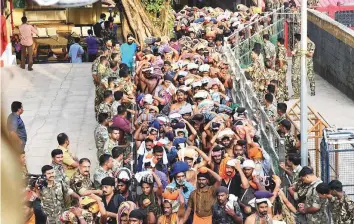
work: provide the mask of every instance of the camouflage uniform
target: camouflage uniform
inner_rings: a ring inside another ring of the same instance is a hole
[[[288,100],[288,89],[286,79],[287,68],[286,49],[284,46],[285,45],[282,45],[278,47],[277,58],[277,63],[278,77],[279,85],[277,94],[278,96],[278,100],[279,102],[283,102]],[[279,62],[282,61],[283,63],[283,67],[281,68],[280,69]]]
[[[96,189],[99,189],[101,186],[101,180],[106,177],[111,176],[109,177],[113,177],[113,175],[112,170],[105,171],[101,166],[98,168],[97,168],[94,174],[94,185]]]
[[[93,75],[97,75],[98,77],[98,66],[100,63],[100,57],[98,57],[93,61],[91,70]],[[100,87],[100,85],[98,85],[95,83],[95,112],[97,112],[97,108],[100,103],[101,103],[103,99],[99,99],[98,90]]]
[[[310,82],[310,87],[312,97],[314,94],[315,96],[315,81],[314,76],[313,61],[313,57],[306,57],[307,72],[307,76]],[[312,42],[308,37],[307,42],[307,52],[313,54],[315,50],[315,46],[314,42]]]
[[[109,138],[108,138],[104,145],[103,150],[105,154],[112,154],[112,150],[113,148],[118,146],[118,141],[114,141]]]
[[[105,102],[100,103],[98,107],[97,114],[98,117],[98,114],[103,113],[107,113],[108,115],[108,120],[112,120],[111,105],[112,107],[112,105],[104,101]]]
[[[336,197],[332,197],[329,201],[331,205],[333,222],[335,224],[350,224],[354,223],[354,202],[345,194],[342,195],[344,196],[340,199]]]
[[[309,188],[306,195],[305,206],[305,208],[309,208],[313,207],[315,208],[319,208],[321,209],[317,212],[310,214],[306,214],[306,216],[307,224],[317,224],[321,223],[322,224],[326,224],[330,223],[330,219],[329,218],[326,210],[327,210],[328,199],[326,199],[320,198],[316,190],[316,186],[323,182],[319,179],[310,184]]]
[[[278,79],[278,74],[275,70],[268,68],[266,68],[264,73],[265,75],[265,77],[268,84],[271,80],[278,80],[279,78]]]
[[[272,61],[272,65],[275,66],[276,50],[275,46],[269,41],[266,41],[264,47],[264,55],[265,59],[271,60]]]
[[[106,142],[109,138],[107,127],[101,124],[98,124],[95,129],[94,131],[95,145],[96,143],[97,153],[97,157],[99,158],[105,152],[104,150],[104,146]]]
[[[277,113],[277,108],[272,104],[268,106],[268,108],[266,107],[264,108],[265,112],[270,120],[270,121],[274,121]]]
[[[70,224],[80,224],[80,222],[78,218],[72,213],[68,210],[64,212],[63,211],[62,218],[63,216],[67,219],[65,220],[71,220]],[[87,224],[96,224],[95,219],[92,213],[84,209],[82,211],[82,215]],[[69,216],[72,216],[72,219],[70,219],[71,217]]]
[[[68,185],[70,180],[69,179],[66,175],[64,169],[63,165],[58,164],[54,163],[52,163],[51,166],[53,167],[55,174],[55,180],[59,182],[62,181]]]
[[[282,121],[286,119],[286,114],[284,114],[280,116],[277,116],[276,120],[275,120],[277,127],[278,128],[281,122]]]
[[[47,220],[49,224],[57,224],[59,221],[59,216],[63,213],[65,206],[65,198],[64,200],[65,195],[69,195],[73,192],[72,191],[66,184],[61,181],[60,182],[54,181],[54,183],[52,187],[46,187],[44,186],[40,192],[40,197],[44,213],[47,215]]]
[[[72,190],[82,196],[85,192],[87,190],[95,190],[94,185],[90,178],[90,176],[85,176],[81,174],[79,170],[77,170],[71,178],[70,181],[70,186]]]
[[[282,137],[284,138],[284,142],[286,154],[292,153],[296,153],[297,151],[297,149],[295,147],[296,142],[294,137],[289,133],[287,133],[283,136]]]
[[[272,11],[274,8],[274,2],[271,0],[265,0],[265,11]]]
[[[300,42],[297,42],[295,45],[294,50],[296,51],[295,54],[292,59],[292,85],[294,93],[294,98],[299,98],[300,96],[300,80],[301,76],[300,73],[301,59],[301,55]]]
[[[123,160],[121,161],[119,161],[115,159],[113,159],[113,164],[112,171],[115,177],[117,174],[117,173],[120,169],[121,168],[123,167],[123,162],[124,164]]]
[[[103,94],[105,89],[102,85],[101,83],[97,85],[96,84],[95,101],[95,110],[97,113],[99,105],[104,100],[103,98]],[[109,69],[108,68],[108,64],[107,66],[100,64],[98,64],[97,67],[97,72],[98,80],[102,80],[103,79],[107,76],[108,76]]]
[[[116,116],[118,113],[117,109],[119,105],[120,105],[122,104],[118,101],[114,101],[112,104],[111,109],[111,113],[112,117]]]

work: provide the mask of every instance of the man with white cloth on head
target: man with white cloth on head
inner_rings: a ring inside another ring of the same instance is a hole
[[[254,208],[256,208],[256,212],[248,217],[245,221],[245,224],[273,224],[272,215],[272,209],[271,211],[272,204],[270,200],[269,200],[273,195],[273,194],[267,191],[256,191],[254,195],[255,195],[255,198],[250,201],[249,204],[250,205]]]

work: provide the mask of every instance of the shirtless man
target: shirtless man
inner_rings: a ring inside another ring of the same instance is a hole
[[[147,93],[152,94],[159,83],[158,81],[159,79],[155,76],[154,72],[155,72],[153,67],[150,67],[150,65],[149,61],[142,61],[142,62],[137,69],[137,71],[136,73],[138,74],[135,79],[135,83],[138,83],[143,93]]]
[[[186,107],[192,108],[191,104],[187,103],[186,101],[187,95],[185,91],[181,89],[180,89],[176,91],[176,94],[177,102],[171,105],[170,112],[170,114],[175,113],[180,113],[180,111],[184,108],[188,108]]]

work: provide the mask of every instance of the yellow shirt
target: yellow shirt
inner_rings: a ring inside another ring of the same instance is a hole
[[[69,149],[59,145],[58,148],[59,150],[60,148],[63,152],[63,165],[65,172],[66,176],[70,179],[74,173],[76,169],[75,167],[69,166],[75,162],[73,153],[69,151]]]

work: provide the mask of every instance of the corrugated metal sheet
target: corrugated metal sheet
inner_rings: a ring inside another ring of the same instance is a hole
[[[350,5],[354,5],[354,0],[319,0],[319,5],[318,3],[317,7],[326,7],[331,5],[336,6],[339,2],[339,5],[343,5],[347,6]],[[295,0],[296,4],[299,6],[300,6],[301,0]]]
[[[354,0],[320,0],[319,5],[318,3],[318,7],[326,7],[332,5],[337,6],[339,2],[339,5],[354,5]]]

